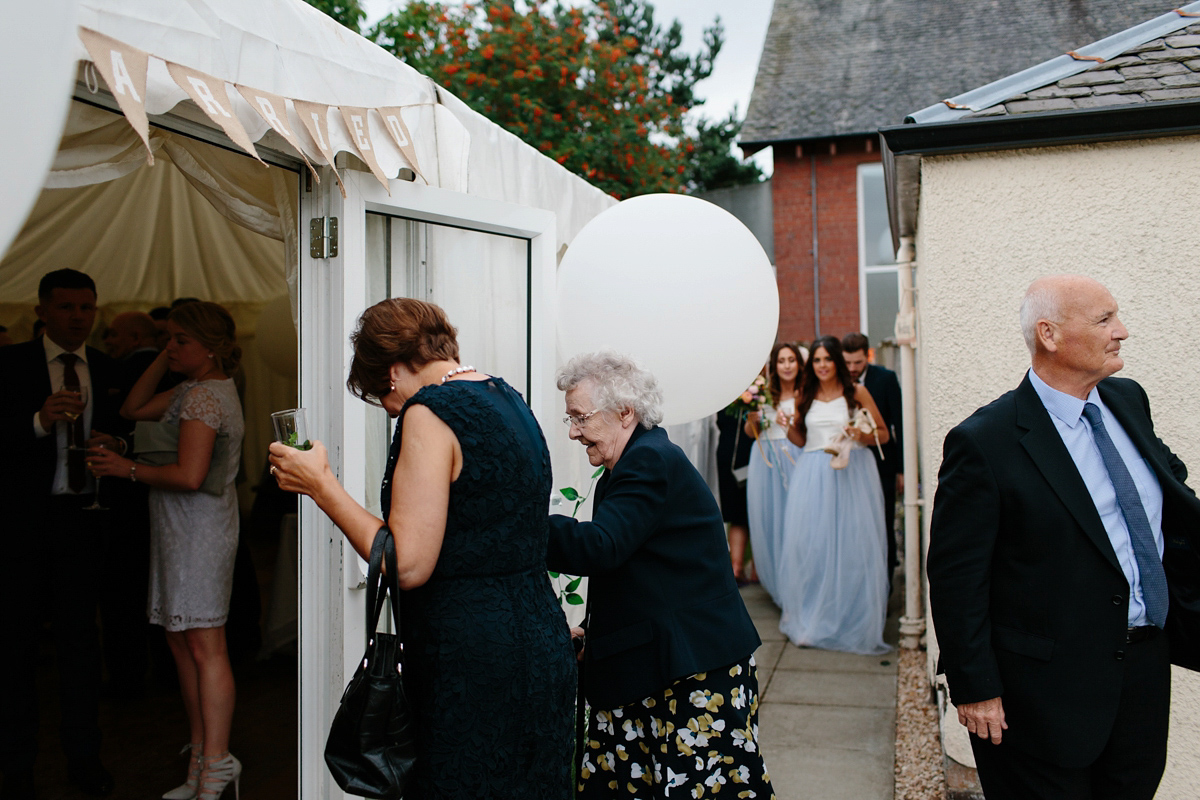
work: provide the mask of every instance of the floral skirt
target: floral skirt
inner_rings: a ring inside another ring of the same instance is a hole
[[[727,667],[686,677],[646,699],[612,710],[593,710],[580,776],[579,797],[589,800],[604,798],[757,798],[771,800],[774,795],[758,743],[758,681],[753,655]]]

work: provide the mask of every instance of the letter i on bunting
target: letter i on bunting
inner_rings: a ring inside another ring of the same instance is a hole
[[[334,154],[329,143],[328,116],[329,106],[293,99],[293,104],[302,123],[332,171],[342,196],[346,198],[346,191],[336,168]]]
[[[351,107],[340,107],[341,114],[350,133],[352,141],[363,160],[390,195],[390,188],[388,180],[379,165],[371,140],[368,125],[368,109]]]
[[[145,144],[147,151],[147,164],[154,165],[154,158],[148,138],[148,121],[145,110],[145,106],[148,54],[90,29],[80,28],[80,37],[94,64],[101,74],[129,123]]]
[[[415,172],[427,183],[428,182],[418,165],[414,144],[409,129],[403,120],[401,107],[384,107],[377,110],[384,122],[387,130]]]
[[[168,61],[167,66],[172,78],[186,92],[196,105],[220,127],[232,141],[264,165],[248,135],[235,114],[226,92],[224,80]]]
[[[263,91],[240,85],[235,85],[236,89],[251,106],[287,143],[299,153],[311,172],[316,182],[320,182],[319,174],[309,161],[298,139],[287,122],[286,102],[283,97]]]

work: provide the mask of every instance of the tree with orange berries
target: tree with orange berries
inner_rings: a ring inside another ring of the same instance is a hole
[[[703,34],[703,45],[695,56],[681,51],[682,33],[678,20],[665,28],[655,21],[652,6],[642,0],[596,0],[573,6],[545,0],[481,0],[461,4],[414,0],[386,17],[364,34],[467,102],[470,106],[618,199],[651,192],[679,192],[709,188],[706,178],[715,162],[720,174],[748,182],[762,178],[756,167],[740,165],[727,148],[732,137],[724,137],[725,153],[698,158],[698,148],[712,145],[712,135],[701,141],[705,125],[690,126],[684,114],[702,102],[693,92],[697,83],[708,76],[724,39],[719,17]],[[736,126],[731,117],[721,130]]]

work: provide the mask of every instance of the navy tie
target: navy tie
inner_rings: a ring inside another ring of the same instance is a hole
[[[1104,426],[1099,408],[1094,403],[1085,403],[1083,414],[1093,428],[1095,442],[1103,459],[1116,493],[1119,504],[1126,522],[1138,568],[1143,597],[1148,620],[1157,627],[1163,628],[1168,611],[1168,592],[1164,569],[1145,510],[1133,479]]]

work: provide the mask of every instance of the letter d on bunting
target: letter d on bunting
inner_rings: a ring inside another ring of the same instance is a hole
[[[232,141],[264,165],[248,135],[235,114],[226,92],[224,80],[175,63],[167,62],[168,70],[174,80],[189,96],[198,107],[221,128]]]
[[[418,164],[414,145],[411,134],[403,118],[401,107],[382,107],[377,110],[384,122],[386,128],[401,151],[402,155],[408,160],[413,170],[428,184],[428,181],[423,174]]]
[[[148,137],[148,123],[145,106],[148,54],[90,29],[80,28],[79,36],[94,64],[104,79],[126,118],[147,148],[147,161],[150,166],[155,163]]]

